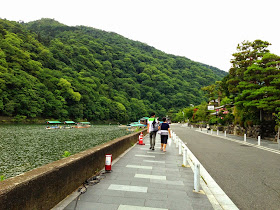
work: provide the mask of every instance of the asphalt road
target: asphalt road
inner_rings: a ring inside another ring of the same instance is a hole
[[[229,141],[213,136],[203,134],[187,127],[181,127],[181,125],[172,124],[171,128],[181,140],[185,142],[189,148],[208,172],[235,204],[240,209],[249,210],[253,209],[270,210],[280,210],[280,155],[245,145]]]

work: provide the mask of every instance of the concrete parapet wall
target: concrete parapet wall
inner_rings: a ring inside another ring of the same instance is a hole
[[[137,143],[140,132],[138,132],[111,141],[79,153],[32,170],[12,178],[0,182],[0,209],[10,209],[8,210],[17,209],[50,209],[78,188],[85,181],[91,177],[104,167],[105,163],[105,154],[112,154],[112,158],[115,159],[135,143]],[[143,134],[146,134],[147,130],[143,130]]]

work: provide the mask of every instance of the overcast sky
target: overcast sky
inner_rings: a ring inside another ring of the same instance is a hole
[[[0,18],[5,18],[11,20],[28,22],[42,18],[52,18],[64,24],[73,26],[78,25],[82,25],[89,26],[111,32],[115,32],[130,39],[139,41],[147,44],[167,53],[177,55],[184,56],[192,60],[200,62],[228,71],[231,66],[230,62],[232,53],[236,52],[237,44],[245,40],[252,41],[259,39],[264,41],[268,41],[272,44],[269,48],[271,52],[280,55],[280,34],[279,23],[280,19],[279,4],[279,0],[169,0],[77,0],[50,0],[46,1],[34,0],[6,0],[1,2],[0,7]]]

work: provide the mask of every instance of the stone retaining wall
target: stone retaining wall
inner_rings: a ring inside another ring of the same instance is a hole
[[[114,140],[90,149],[68,157],[51,163],[19,175],[0,182],[0,209],[7,209],[11,210],[16,209],[50,209],[78,188],[85,181],[91,177],[104,167],[105,163],[105,154],[112,154],[113,160],[138,141],[140,131]],[[143,130],[143,134],[146,134],[147,130]]]

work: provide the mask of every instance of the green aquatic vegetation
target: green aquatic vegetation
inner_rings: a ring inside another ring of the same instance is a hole
[[[66,151],[71,151],[71,155],[72,155],[112,140],[119,137],[129,134],[130,132],[116,126],[105,126],[99,125],[81,129],[60,129],[48,130],[42,125],[2,125],[0,128],[0,174],[4,175],[7,178],[15,176],[27,171],[60,159],[63,158],[62,154]]]
[[[5,176],[3,175],[0,176],[0,181],[3,181],[5,178]]]
[[[64,151],[64,155],[63,153],[62,157],[68,157],[72,154],[68,151]]]

